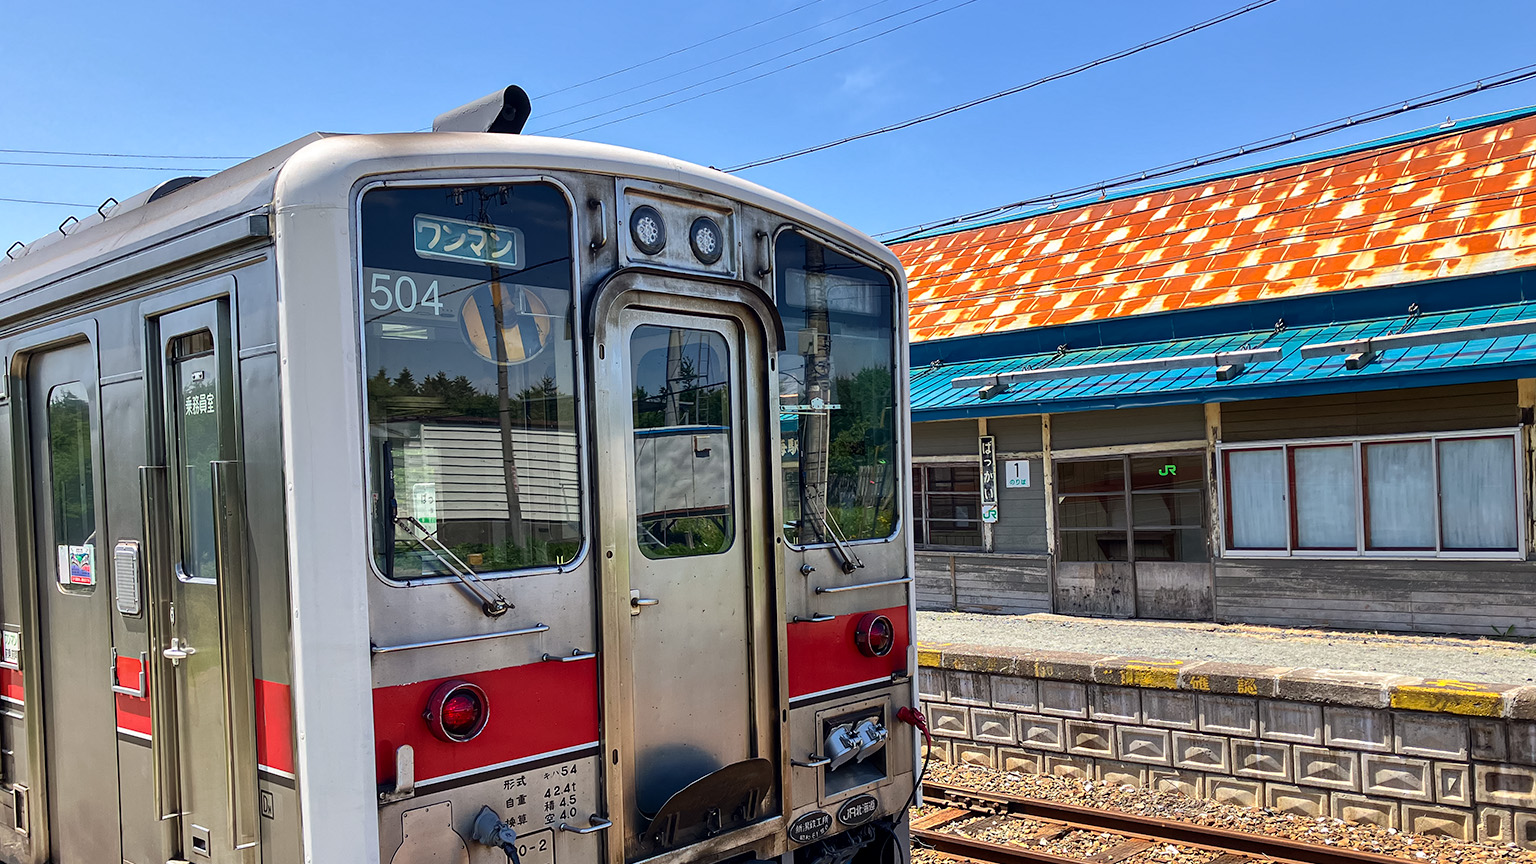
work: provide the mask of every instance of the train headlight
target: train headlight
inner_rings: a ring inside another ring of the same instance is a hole
[[[884,615],[870,613],[863,616],[857,624],[855,635],[856,645],[864,655],[874,657],[883,657],[890,653],[895,643],[895,629],[890,619]]]
[[[664,250],[666,243],[666,227],[661,215],[655,208],[648,205],[642,205],[634,209],[630,215],[630,229],[633,242],[644,254],[655,255]]]
[[[723,232],[714,220],[701,216],[694,220],[690,229],[690,244],[695,257],[701,262],[707,265],[712,265],[719,261],[722,255],[725,241]]]
[[[489,712],[488,700],[483,690],[470,682],[456,679],[441,684],[431,695],[424,717],[433,734],[440,739],[449,742],[464,742],[473,739],[483,731],[488,720]]]

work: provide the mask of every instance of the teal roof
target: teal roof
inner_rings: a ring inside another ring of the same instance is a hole
[[[1200,337],[946,364],[914,365],[910,382],[914,420],[937,420],[1310,395],[1536,377],[1536,335],[1478,339],[1379,351],[1374,361],[1357,370],[1346,370],[1344,356],[1303,360],[1299,348],[1306,345],[1503,322],[1536,320],[1536,300],[1425,314]],[[1054,366],[1061,367],[1218,353],[1255,348],[1280,348],[1283,353],[1278,361],[1248,364],[1241,374],[1229,381],[1218,381],[1215,366],[1124,374],[1037,380],[1017,384],[987,400],[979,396],[979,387],[953,388],[950,380],[964,376],[980,376]]]

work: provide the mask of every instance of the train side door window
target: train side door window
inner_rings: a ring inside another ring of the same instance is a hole
[[[735,526],[733,476],[731,393],[727,347],[721,335],[707,331],[644,325],[636,328],[631,337],[634,449],[637,507],[637,536],[642,554],[653,559],[717,554],[733,546]]]
[[[89,397],[84,384],[77,381],[54,386],[47,395],[47,411],[49,464],[55,547],[57,551],[56,580],[60,590],[69,593],[92,593],[96,582],[96,539],[93,453],[91,446],[91,417]]]
[[[183,580],[216,581],[217,573],[214,539],[214,506],[210,463],[223,458],[218,381],[218,362],[212,334],[207,330],[177,338],[172,344],[173,384],[177,395],[174,442],[180,500],[178,510],[181,558],[178,563],[178,574]]]

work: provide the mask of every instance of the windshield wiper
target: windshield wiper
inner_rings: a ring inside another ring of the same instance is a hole
[[[826,505],[819,511],[814,505],[815,497],[807,497],[805,501],[811,514],[817,519],[823,534],[831,540],[838,554],[840,567],[845,574],[850,574],[865,566],[848,545]]]
[[[473,569],[442,543],[415,518],[407,516],[397,516],[394,522],[429,553],[465,586],[480,602],[481,608],[486,616],[494,618],[500,617],[515,606],[493,588],[486,584]]]

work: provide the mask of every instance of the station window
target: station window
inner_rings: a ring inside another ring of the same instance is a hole
[[[1205,509],[1205,460],[1202,453],[1184,453],[1059,462],[1056,466],[1058,560],[1074,562],[1117,561],[1156,561],[1201,562],[1208,559],[1203,516]]]
[[[981,514],[980,468],[975,464],[963,465],[938,465],[918,464],[913,467],[914,497],[913,501],[915,544],[919,546],[970,549],[981,549],[983,545]]]
[[[1516,557],[1521,547],[1521,483],[1517,439],[1514,432],[1482,432],[1404,437],[1383,437],[1264,443],[1222,449],[1227,552],[1242,555],[1288,555],[1414,557],[1456,556]]]

